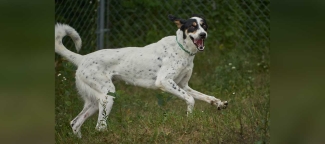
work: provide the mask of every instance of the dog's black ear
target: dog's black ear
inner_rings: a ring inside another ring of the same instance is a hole
[[[170,20],[174,22],[179,29],[180,29],[182,25],[186,23],[186,20],[184,20],[170,14],[169,13],[168,17]]]

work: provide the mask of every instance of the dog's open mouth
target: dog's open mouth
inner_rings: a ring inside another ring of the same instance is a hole
[[[197,47],[197,48],[199,51],[203,51],[204,49],[204,39],[194,39],[191,35],[190,37],[193,42]]]

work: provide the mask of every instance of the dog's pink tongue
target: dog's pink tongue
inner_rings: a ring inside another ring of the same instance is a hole
[[[202,39],[198,39],[200,40],[196,40],[195,42],[198,48],[199,47],[204,47],[204,40]]]

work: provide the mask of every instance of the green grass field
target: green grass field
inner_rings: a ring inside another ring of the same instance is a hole
[[[157,90],[150,90],[125,84],[122,82],[116,82],[117,95],[111,112],[108,118],[108,130],[104,132],[97,132],[95,128],[97,120],[97,113],[89,118],[82,126],[81,130],[83,138],[79,139],[73,135],[69,122],[81,111],[83,104],[76,91],[74,80],[75,67],[68,62],[64,61],[60,61],[56,67],[56,88],[55,106],[56,118],[55,133],[56,143],[83,143],[87,144],[94,143],[223,143],[227,144],[232,143],[246,143],[250,144],[255,143],[270,143],[270,89],[269,64],[268,60],[256,55],[243,55],[239,52],[231,51],[226,54],[219,53],[217,56],[215,50],[209,52],[200,53],[196,56],[194,70],[190,83],[192,88],[206,94],[215,96],[223,101],[228,100],[229,104],[227,109],[219,111],[214,107],[207,103],[197,100],[193,112],[190,116],[186,117],[186,103],[175,97]]]

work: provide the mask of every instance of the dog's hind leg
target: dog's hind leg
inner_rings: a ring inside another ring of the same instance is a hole
[[[98,101],[99,109],[98,121],[96,127],[97,130],[99,131],[106,130],[107,126],[107,125],[106,121],[110,112],[114,101],[114,97],[110,95],[108,95],[104,94],[100,96]],[[109,89],[107,90],[112,93],[115,93],[115,87],[112,82],[113,81],[106,81],[105,83],[105,87]]]
[[[99,108],[98,120],[96,125],[96,129],[99,131],[102,131],[107,129],[107,122],[106,124],[107,119],[112,107],[114,100],[113,102],[114,97],[109,95],[103,95],[99,100],[98,102]]]
[[[108,91],[105,87],[105,85],[101,87],[99,87],[99,86],[104,84],[103,80],[97,81],[86,81],[82,78],[78,72],[77,71],[76,78],[76,86],[80,95],[81,95],[85,102],[83,110],[70,122],[74,135],[75,133],[80,139],[81,135],[80,129],[83,123],[99,109],[98,100],[99,100],[101,95],[104,95],[101,93],[104,93]]]
[[[95,113],[98,109],[98,104],[96,98],[91,95],[94,95],[96,92],[92,89],[77,76],[76,77],[76,85],[80,95],[81,95],[85,102],[83,109],[70,123],[71,126],[74,134],[76,134],[80,139],[81,135],[80,128],[87,118],[88,118]]]
[[[106,96],[107,92],[115,92],[115,88],[111,80],[111,76],[99,73],[92,73],[92,76],[85,75],[84,76],[82,71],[77,71],[76,76],[76,85],[79,92],[81,94],[85,101],[85,105],[83,110],[71,123],[72,128],[74,132],[77,136],[81,137],[80,128],[84,121],[92,115],[99,109],[99,113],[98,120],[96,127],[99,130],[106,129],[107,123],[106,125],[106,120],[111,108],[113,104],[113,99],[114,97],[107,95]]]
[[[82,125],[85,121],[88,118],[92,115],[98,110],[98,106],[96,102],[95,104],[95,101],[92,101],[88,99],[87,100],[86,98],[85,103],[83,110],[70,122],[70,124],[74,133],[75,134],[80,138],[81,138],[81,134],[80,129]]]

